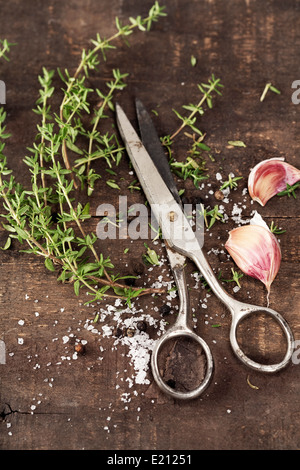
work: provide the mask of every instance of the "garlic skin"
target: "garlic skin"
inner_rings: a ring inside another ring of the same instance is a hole
[[[269,295],[271,285],[277,274],[281,263],[281,251],[279,243],[274,234],[268,229],[260,225],[244,225],[230,231],[228,240],[225,244],[225,247],[239,268],[246,274],[263,282],[267,289]]]
[[[292,185],[300,180],[300,170],[289,164],[284,161],[284,158],[271,158],[258,163],[250,172],[248,179],[248,189],[250,197],[264,207],[267,201],[278,193],[286,189],[287,184]]]

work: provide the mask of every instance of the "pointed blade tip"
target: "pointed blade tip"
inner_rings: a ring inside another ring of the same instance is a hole
[[[117,115],[121,109],[122,109],[119,103],[117,102],[115,102],[115,110]]]
[[[123,128],[126,123],[129,123],[129,121],[123,109],[119,103],[117,101],[115,104],[116,119],[118,128],[122,136],[123,132],[122,131]]]

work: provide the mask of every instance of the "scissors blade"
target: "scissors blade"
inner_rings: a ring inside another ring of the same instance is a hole
[[[166,156],[150,115],[144,106],[140,99],[136,98],[136,110],[140,133],[143,144],[167,186],[178,204],[182,207],[182,202],[180,197]],[[171,267],[173,271],[184,266],[186,262],[186,257],[180,254],[175,252],[166,245],[166,249]]]
[[[158,206],[164,205],[178,205],[173,195],[164,180],[151,157],[147,151],[135,130],[120,105],[116,103],[116,115],[118,128],[137,176],[140,182],[146,197],[153,209]],[[172,256],[173,252],[168,245],[168,239],[166,245],[170,263],[172,269],[185,265],[186,257],[178,253]],[[159,213],[153,212],[159,225]]]
[[[118,127],[134,169],[143,189],[146,197],[151,205],[158,205],[171,203],[174,201],[174,197],[170,191],[154,162],[147,151],[137,133],[123,110],[119,104],[116,104],[116,115]]]
[[[152,159],[174,198],[179,205],[182,205],[181,199],[178,192],[168,161],[157,133],[152,120],[149,114],[143,104],[139,99],[136,99],[136,109],[140,133],[142,141],[145,147]]]

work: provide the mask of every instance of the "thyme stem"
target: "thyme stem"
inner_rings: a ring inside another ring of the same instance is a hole
[[[172,141],[191,121],[197,113],[201,110],[201,106],[202,106],[206,100],[211,108],[211,93],[215,91],[220,94],[218,87],[223,87],[220,83],[220,79],[216,79],[212,74],[212,77],[209,81],[209,85],[205,84],[199,85],[198,86],[203,95],[199,102],[194,108],[188,117],[184,119],[180,127],[171,135],[170,140]],[[206,92],[204,88],[208,90]]]
[[[119,37],[127,37],[136,28],[143,31],[149,30],[152,22],[165,15],[157,0],[146,18],[130,18],[130,24],[122,26],[116,18],[117,32],[108,39],[102,40],[99,35],[92,42],[94,47],[89,52],[83,51],[80,62],[72,78],[66,69],[65,76],[58,72],[65,85],[64,95],[57,113],[50,112],[49,100],[55,91],[51,85],[54,72],[43,69],[43,75],[39,77],[41,88],[34,112],[41,116],[37,137],[29,150],[32,155],[23,158],[31,174],[31,188],[25,188],[15,180],[7,166],[7,160],[3,153],[5,145],[2,141],[10,136],[5,131],[4,121],[7,114],[0,107],[0,194],[5,212],[0,215],[7,221],[2,225],[10,233],[4,249],[9,249],[11,239],[16,239],[21,243],[26,242],[29,248],[21,251],[43,256],[46,268],[55,272],[55,265],[60,267],[59,281],[72,282],[77,296],[81,287],[87,288],[94,298],[90,301],[100,300],[104,297],[124,298],[128,303],[135,297],[152,293],[162,293],[163,289],[129,287],[118,281],[118,276],[109,273],[109,269],[114,268],[109,258],[104,258],[94,245],[97,240],[96,234],[87,234],[83,226],[83,221],[90,217],[88,204],[84,207],[79,203],[74,207],[73,194],[78,185],[74,177],[76,173],[82,185],[88,182],[88,195],[94,188],[94,183],[100,176],[91,169],[91,162],[103,157],[111,169],[110,159],[118,164],[122,154],[123,147],[116,148],[117,136],[101,135],[97,129],[107,107],[113,110],[112,97],[116,90],[124,88],[123,80],[127,74],[122,74],[117,70],[113,70],[113,81],[105,84],[110,88],[106,95],[96,90],[102,101],[100,107],[95,110],[91,133],[87,131],[81,119],[81,112],[89,113],[89,103],[86,96],[92,91],[83,84],[88,75],[88,70],[94,70],[99,62],[97,57],[100,51],[105,58],[105,51],[114,47],[111,43]],[[67,153],[68,148],[81,156],[72,168]],[[0,58],[8,59],[4,54],[9,51],[10,44],[0,40]],[[79,148],[76,140],[78,136],[88,139],[88,150]],[[85,253],[88,248],[94,258],[91,263]],[[58,206],[59,212],[55,219],[53,212]],[[52,181],[53,185],[47,186],[48,178]],[[58,123],[58,132],[54,130]],[[82,176],[86,168],[86,176]],[[114,290],[113,295],[108,289]],[[62,156],[63,163],[59,163]]]
[[[135,27],[143,31],[149,30],[153,21],[157,21],[160,16],[165,16],[164,7],[160,7],[157,0],[150,10],[148,16],[145,18],[137,17],[136,19],[130,18],[131,23],[125,26],[121,26],[119,21],[116,17],[116,24],[118,31],[107,39],[101,40],[100,36],[98,35],[96,40],[92,41],[95,47],[86,54],[85,51],[82,55],[82,58],[73,76],[69,81],[65,95],[60,106],[60,119],[63,123],[64,115],[64,111],[67,100],[78,77],[83,72],[87,75],[88,69],[94,69],[99,62],[97,61],[96,57],[100,51],[104,54],[106,49],[111,48],[111,43],[113,42],[118,38],[124,36],[129,36]],[[71,169],[68,157],[66,145],[65,141],[63,141],[62,152],[65,165],[67,169]],[[74,186],[77,187],[76,181]]]

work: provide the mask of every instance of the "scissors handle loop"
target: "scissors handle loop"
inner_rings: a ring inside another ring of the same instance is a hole
[[[153,377],[159,387],[163,392],[176,399],[185,400],[196,398],[202,394],[209,385],[213,372],[213,359],[210,349],[204,340],[191,329],[188,325],[188,318],[190,314],[190,305],[184,266],[185,262],[185,258],[181,258],[166,246],[168,255],[172,269],[173,274],[178,291],[179,299],[179,309],[177,318],[175,323],[155,344],[151,358],[151,364]],[[158,359],[163,346],[170,340],[182,337],[187,337],[200,345],[206,357],[206,373],[204,378],[198,387],[190,391],[184,392],[178,391],[171,387],[164,381],[160,372]]]
[[[230,332],[230,340],[231,346],[235,354],[244,364],[253,369],[263,372],[276,372],[285,367],[291,358],[293,351],[294,342],[292,332],[288,324],[282,316],[277,312],[269,308],[249,304],[238,301],[229,295],[218,282],[201,249],[191,253],[191,257],[210,286],[215,294],[231,312],[232,316],[232,322]],[[287,347],[286,354],[283,360],[276,364],[267,365],[258,363],[252,360],[243,352],[238,343],[237,338],[237,329],[242,320],[254,312],[263,312],[275,319],[284,333],[287,341]]]
[[[200,396],[207,388],[211,380],[213,373],[213,358],[210,349],[204,340],[196,334],[188,327],[180,327],[175,325],[168,330],[155,344],[151,358],[151,364],[153,377],[160,389],[168,395],[176,399],[185,400],[193,399]],[[160,371],[158,358],[162,348],[166,343],[172,339],[178,338],[181,337],[186,337],[195,341],[200,345],[206,357],[206,370],[204,378],[200,384],[195,389],[185,392],[179,391],[169,386],[163,379]]]
[[[232,321],[230,331],[230,340],[232,348],[236,356],[245,364],[252,369],[263,372],[274,373],[286,367],[290,360],[294,349],[294,340],[292,331],[288,324],[280,314],[274,310],[266,307],[261,307],[253,305],[241,303],[242,302],[235,301],[234,306],[234,312],[232,309]],[[253,314],[253,313],[266,314],[274,319],[280,327],[285,337],[287,345],[285,356],[280,362],[273,364],[262,364],[255,361],[250,358],[244,353],[239,344],[237,338],[238,327],[245,318]]]

